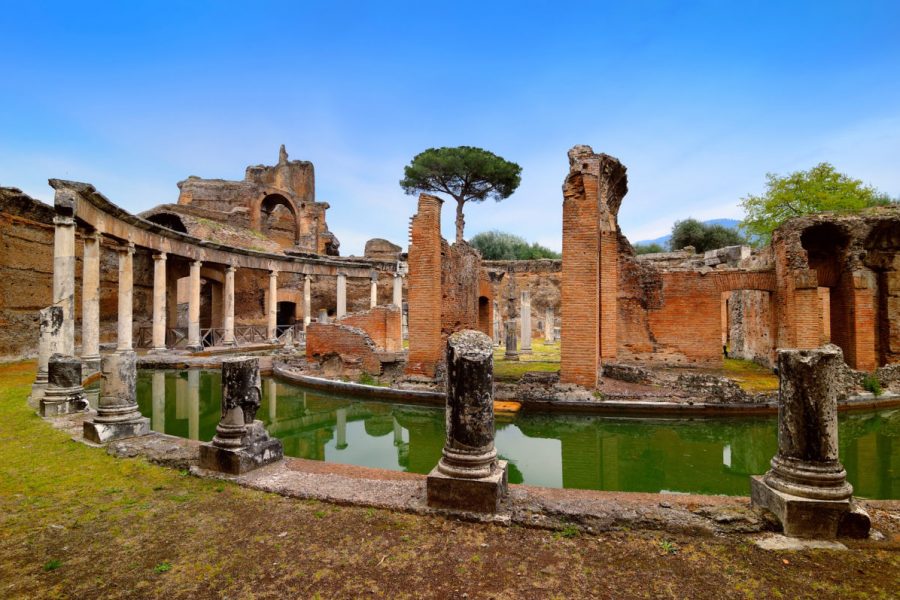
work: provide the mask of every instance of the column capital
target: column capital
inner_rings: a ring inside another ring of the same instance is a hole
[[[234,273],[236,272],[238,268],[234,265],[233,264],[229,264],[226,268],[226,272],[230,273]]]
[[[117,252],[125,254],[135,254],[135,244],[132,242],[128,242],[117,247]]]
[[[75,225],[75,220],[72,216],[68,216],[57,215],[53,217],[53,221],[54,225],[59,226],[64,226],[66,227]]]
[[[270,269],[269,274],[270,278],[275,278],[278,276],[279,272],[278,270],[273,268],[274,269]]]
[[[95,242],[99,243],[102,239],[103,236],[101,232],[97,230],[94,230],[89,232],[85,232],[82,237],[85,242],[89,240]]]
[[[202,260],[198,259],[193,259],[191,262],[192,267],[195,266],[199,269],[202,265]]]
[[[161,261],[165,262],[167,259],[167,253],[165,252],[158,252],[153,255],[153,259],[156,261]]]

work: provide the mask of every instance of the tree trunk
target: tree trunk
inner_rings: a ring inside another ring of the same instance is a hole
[[[465,200],[457,199],[456,218],[455,225],[456,223],[456,242],[459,243],[464,241],[463,233],[464,231],[464,221],[463,208]]]

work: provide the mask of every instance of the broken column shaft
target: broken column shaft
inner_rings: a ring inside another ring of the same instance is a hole
[[[48,383],[44,394],[40,401],[40,415],[46,417],[64,415],[87,410],[88,406],[82,385],[82,363],[80,358],[55,354],[48,360]]]
[[[97,415],[93,420],[84,422],[83,428],[85,438],[96,443],[104,443],[117,439],[139,436],[149,433],[149,420],[140,414],[136,400],[136,355],[134,351],[123,351],[101,357],[102,391],[98,402]]]
[[[481,332],[466,330],[449,336],[447,350],[447,376],[448,382],[446,412],[447,437],[440,461],[428,476],[427,488],[429,506],[483,512],[495,512],[507,486],[506,461],[498,461],[494,440],[493,383],[492,344],[490,338]]]

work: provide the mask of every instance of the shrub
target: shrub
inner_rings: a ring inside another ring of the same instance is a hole
[[[877,398],[883,393],[883,389],[879,379],[874,373],[866,375],[863,381],[863,388],[873,394]]]

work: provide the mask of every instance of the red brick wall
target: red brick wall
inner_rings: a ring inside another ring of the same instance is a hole
[[[442,300],[441,277],[441,256],[440,213],[442,202],[439,198],[422,193],[419,198],[417,214],[411,219],[409,252],[408,301],[409,351],[406,373],[434,377],[436,366],[441,359],[441,306]]]
[[[373,342],[378,350],[389,352],[397,352],[402,351],[402,341],[400,337],[401,329],[401,308],[392,305],[377,306],[367,311],[358,313],[352,313],[344,316],[337,323],[358,328],[366,332]]]
[[[312,323],[307,327],[306,350],[307,360],[311,362],[320,362],[334,355],[338,355],[345,366],[356,366],[369,374],[376,375],[381,374],[381,363],[377,356],[374,341],[361,329],[338,323]]]

